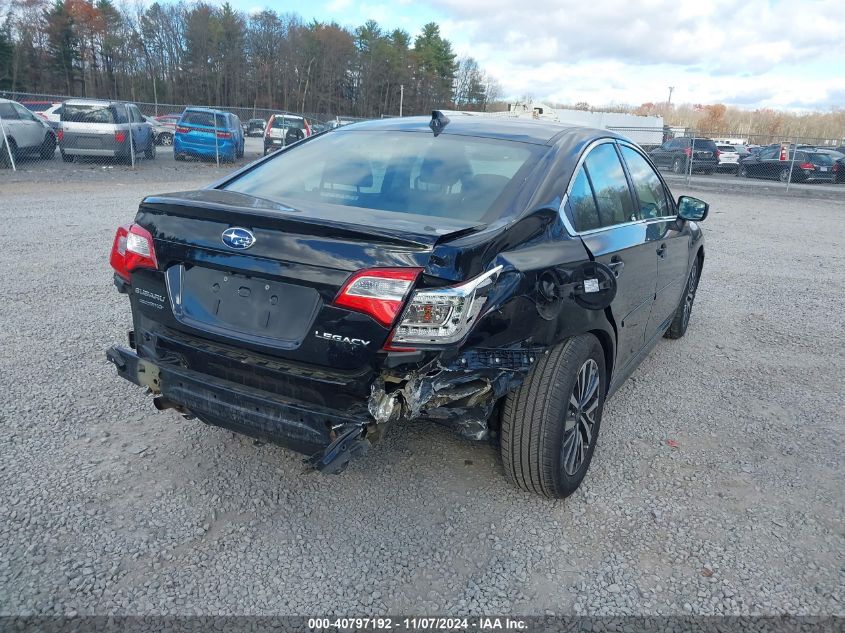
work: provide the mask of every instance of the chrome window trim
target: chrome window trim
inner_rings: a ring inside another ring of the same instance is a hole
[[[662,222],[674,221],[678,215],[673,215],[627,222],[585,231],[576,231],[567,214],[565,208],[577,174],[587,157],[594,148],[603,144],[623,144],[642,154],[641,150],[632,143],[624,140],[609,138],[602,138],[591,142],[583,151],[574,169],[565,193],[564,194],[558,212],[568,233],[572,236],[590,235],[623,227],[641,224],[645,225]],[[674,204],[663,179],[658,172],[658,176],[663,184],[670,202]]]

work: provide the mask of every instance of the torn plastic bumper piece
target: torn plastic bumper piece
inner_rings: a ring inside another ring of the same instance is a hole
[[[353,429],[361,435],[366,425],[371,422],[365,414],[354,417],[345,412],[336,411],[310,403],[304,403],[165,363],[156,364],[139,357],[131,350],[116,346],[107,350],[107,359],[114,364],[120,376],[135,384],[149,388],[152,393],[161,398],[160,403],[179,403],[181,412],[195,416],[205,422],[286,447],[314,458],[321,465],[323,470],[331,472],[329,450],[341,461],[361,452],[351,439]],[[337,429],[343,429],[341,436],[347,437],[346,450],[339,450]]]
[[[352,458],[366,454],[371,446],[370,442],[364,435],[364,427],[359,424],[348,424],[337,436],[335,440],[327,447],[305,461],[317,470],[326,474],[338,474],[343,472]]]

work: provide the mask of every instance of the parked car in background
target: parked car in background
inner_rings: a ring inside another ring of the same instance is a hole
[[[110,259],[118,292],[126,294],[133,316],[129,347],[113,346],[105,354],[122,378],[150,389],[156,407],[278,443],[307,455],[312,468],[335,474],[388,432],[402,432],[411,418],[439,421],[468,439],[499,438],[504,473],[515,486],[549,497],[566,497],[576,490],[587,473],[599,435],[604,403],[662,338],[680,339],[687,329],[706,255],[701,223],[708,215],[708,204],[686,195],[676,199],[640,147],[611,131],[543,122],[446,116],[436,111],[433,116],[363,122],[286,148],[206,189],[144,198],[132,224],[117,229]]]
[[[767,147],[757,154],[742,159],[739,163],[738,175],[742,177],[762,178],[779,180],[784,183],[790,180],[790,172],[792,182],[835,182],[836,175],[835,162],[829,155],[819,152],[814,149],[792,149],[788,150],[780,145],[774,145]]]
[[[173,139],[175,128],[172,128],[164,124],[157,119],[156,118],[144,115],[143,120],[152,127],[155,145],[171,146],[173,143]]]
[[[54,156],[56,145],[56,135],[51,127],[26,107],[15,101],[0,98],[0,123],[3,129],[0,133],[0,164],[6,165],[11,163],[10,154],[16,160],[20,158],[30,156],[50,159]]]
[[[814,151],[818,153],[828,155],[834,162],[834,169],[836,173],[835,180],[838,183],[845,182],[845,152],[837,150],[822,148],[818,148]]]
[[[287,114],[274,114],[269,117],[265,130],[264,137],[264,155],[302,139],[306,138],[311,135],[310,123],[302,116]]]
[[[738,162],[740,158],[740,154],[735,146],[722,144],[723,145],[716,145],[719,152],[718,157],[719,162],[718,169],[720,171],[729,171],[735,173],[738,169]]]
[[[234,114],[220,110],[206,108],[190,107],[183,112],[175,128],[174,145],[174,159],[183,161],[188,157],[209,158],[232,162],[242,157],[244,152],[244,140],[243,129],[239,118]]]
[[[158,122],[166,127],[170,128],[174,130],[176,125],[181,117],[181,113],[173,113],[169,114],[161,115],[154,117]]]
[[[266,121],[258,118],[254,118],[249,120],[246,126],[246,135],[251,137],[253,136],[257,137],[261,137],[264,133]]]
[[[64,102],[61,113],[61,120],[58,132],[58,142],[62,157],[65,162],[71,162],[77,157],[111,158],[121,162],[130,163],[141,155],[152,161],[156,156],[156,148],[152,126],[145,122],[142,114],[135,104],[119,101],[84,99],[73,99]]]
[[[676,173],[685,173],[690,170],[695,171],[700,171],[707,174],[713,173],[719,166],[719,151],[714,141],[710,139],[700,138],[681,137],[672,139],[652,150],[649,154],[651,159],[658,167],[669,168]]]

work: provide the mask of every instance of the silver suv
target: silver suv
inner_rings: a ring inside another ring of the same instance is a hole
[[[152,126],[144,121],[143,116],[136,105],[129,103],[116,101],[71,99],[63,103],[58,139],[62,157],[65,162],[71,162],[77,156],[113,158],[122,162],[132,163],[133,156],[143,155],[149,159],[154,159],[156,155],[155,139]]]
[[[56,145],[56,136],[48,124],[40,119],[20,103],[6,99],[0,99],[0,160],[0,164],[7,164],[11,162],[10,156],[16,160],[23,156],[32,155],[45,159],[49,159],[53,157]]]

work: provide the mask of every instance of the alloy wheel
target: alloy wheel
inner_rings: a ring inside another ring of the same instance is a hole
[[[569,399],[564,425],[564,431],[561,449],[561,466],[568,475],[573,476],[579,471],[584,462],[593,440],[593,435],[600,398],[600,379],[598,365],[591,357],[579,369],[573,389]]]
[[[691,270],[684,298],[683,315],[683,328],[686,329],[691,313],[697,287],[698,269],[698,260],[696,259]]]

